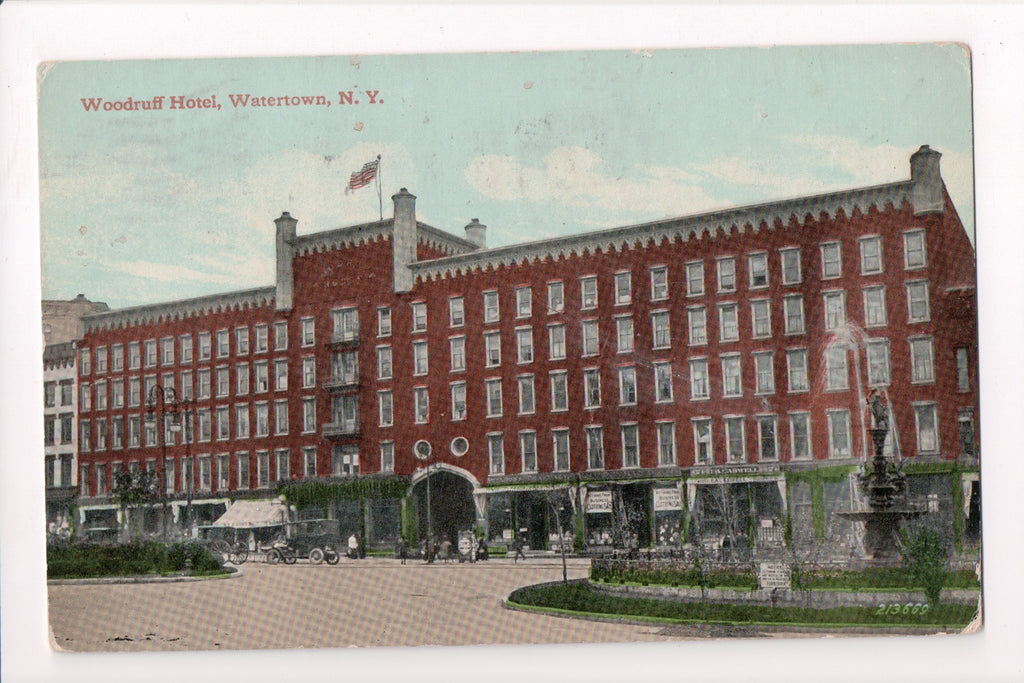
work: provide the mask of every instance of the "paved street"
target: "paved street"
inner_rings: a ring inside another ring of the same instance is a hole
[[[244,564],[238,578],[181,583],[82,585],[55,585],[48,587],[51,625],[56,646],[71,651],[115,651],[489,644],[531,644],[675,640],[688,635],[657,627],[558,618],[503,609],[500,601],[518,586],[561,579],[561,565],[557,559],[533,559],[515,564],[504,558],[476,564],[426,564],[416,560],[403,567],[397,560],[372,558],[360,561],[342,560],[338,566]],[[570,579],[585,576],[587,563],[579,560],[570,562]]]

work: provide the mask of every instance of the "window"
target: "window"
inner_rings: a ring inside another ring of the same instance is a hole
[[[113,344],[111,347],[111,372],[121,372],[123,369],[123,344]]]
[[[614,274],[615,300],[615,305],[619,306],[624,305],[628,305],[631,301],[631,274],[628,272],[620,272]]]
[[[107,372],[107,360],[108,362],[107,346],[96,347],[95,354],[95,366],[97,375]]]
[[[451,327],[462,327],[465,322],[464,300],[462,296],[458,296],[449,298],[449,319]]]
[[[767,287],[769,282],[768,267],[768,255],[765,253],[756,253],[748,255],[749,281],[749,286],[754,289]]]
[[[598,368],[592,368],[583,370],[584,390],[584,407],[590,409],[599,407],[601,402],[600,387],[600,377]]]
[[[532,328],[520,328],[515,331],[518,364],[533,363],[533,332]]]
[[[138,448],[141,444],[141,419],[139,415],[134,415],[128,417],[128,446],[131,448]]]
[[[736,304],[720,304],[718,307],[720,327],[720,340],[725,342],[738,340],[738,317]]]
[[[315,323],[314,318],[310,317],[301,318],[300,325],[300,334],[301,336],[300,343],[302,347],[310,347],[314,345],[315,341]]]
[[[582,337],[582,355],[586,356],[598,354],[598,320],[586,320],[581,323]]]
[[[638,428],[636,424],[628,424],[620,426],[620,436],[622,455],[621,466],[624,468],[634,468],[639,467],[639,457]]]
[[[733,292],[736,288],[736,277],[735,258],[731,257],[723,257],[716,260],[717,270],[718,292]]]
[[[547,283],[547,305],[549,314],[558,313],[564,310],[564,286],[562,281],[555,281]]]
[[[240,363],[236,365],[236,395],[242,396],[248,394],[249,390],[249,371],[247,363]]]
[[[390,346],[381,346],[376,348],[377,362],[377,375],[378,379],[383,380],[391,379],[392,375],[392,350]]]
[[[675,431],[675,426],[674,422],[658,422],[656,425],[656,430],[658,461],[658,466],[672,466],[676,464]]]
[[[302,433],[314,433],[316,430],[316,399],[313,397],[304,397],[302,400]]]
[[[619,382],[619,401],[620,405],[635,405],[637,400],[636,372],[634,367],[623,367],[618,370]]]
[[[249,473],[249,454],[246,452],[240,452],[236,454],[236,485],[237,489],[249,489],[251,485]]]
[[[519,287],[515,290],[516,310],[516,318],[522,318],[529,317],[532,312],[532,290],[528,287]]]
[[[568,410],[567,376],[565,371],[556,371],[549,374],[550,387],[551,391],[551,410],[554,412]]]
[[[331,470],[333,476],[353,476],[359,474],[359,459],[358,448],[353,445],[343,445],[341,446],[335,446],[332,450],[331,458],[332,456]]]
[[[235,406],[235,423],[236,439],[245,439],[249,438],[249,406],[244,404],[239,404]]]
[[[690,262],[685,264],[686,287],[687,296],[700,296],[704,294],[704,264],[700,261]]]
[[[881,238],[878,236],[869,236],[860,238],[861,273],[865,275],[881,273],[883,269],[882,266],[882,249]]]
[[[156,366],[157,360],[157,346],[155,340],[145,340],[145,367],[150,368]],[[200,349],[200,360],[204,360],[202,353],[202,349]],[[209,351],[207,345],[207,353],[205,359],[209,359]],[[209,333],[205,333],[206,335],[207,342],[209,342]],[[202,341],[203,335],[201,332],[200,337],[200,342]]]
[[[603,438],[602,427],[598,426],[590,426],[584,428],[586,442],[587,460],[587,465],[588,469],[595,470],[604,468]]]
[[[870,340],[865,343],[865,350],[867,361],[868,386],[882,386],[890,384],[889,344],[887,340]]]
[[[274,363],[275,391],[286,391],[288,387],[288,365],[287,360],[275,360]]]
[[[384,472],[394,472],[394,443],[389,441],[380,443],[381,471]]]
[[[777,440],[777,422],[775,416],[758,416],[756,419],[758,430],[759,454],[759,460],[764,461],[774,461],[778,459]]]
[[[102,496],[107,493],[107,489],[106,466],[102,464],[95,464],[96,480],[96,492],[97,496]]]
[[[354,393],[331,396],[330,422],[334,428],[344,434],[358,434],[359,409],[358,398]]]
[[[211,413],[209,408],[204,408],[196,411],[197,429],[197,440],[201,442],[207,442],[211,440],[212,436]]]
[[[487,291],[483,293],[484,307],[484,323],[490,323],[497,322],[500,317],[498,291]]]
[[[265,437],[269,435],[269,407],[267,403],[257,403],[255,406],[255,437]]]
[[[121,378],[116,378],[111,381],[111,407],[115,409],[122,408],[124,407],[124,382]]]
[[[793,460],[811,459],[810,417],[809,413],[801,412],[799,413],[790,413],[789,418],[791,441],[791,453]]]
[[[95,404],[96,410],[101,411],[107,409],[108,403],[108,390],[106,381],[95,382],[95,391],[96,397]]]
[[[744,418],[741,416],[726,416],[724,418],[726,457],[728,463],[741,463],[746,461],[745,446],[745,439]]]
[[[691,359],[689,362],[690,374],[690,396],[691,400],[703,400],[709,398],[708,363],[707,359]]]
[[[631,317],[622,316],[615,319],[616,327],[617,349],[618,353],[627,353],[634,351],[634,340],[633,321]]]
[[[92,387],[88,384],[81,384],[79,388],[79,412],[87,412],[92,410]]]
[[[653,348],[658,349],[665,349],[671,347],[670,320],[668,311],[655,311],[651,316]]]
[[[498,332],[484,333],[485,361],[486,367],[496,367],[501,365],[501,359],[500,336]]]
[[[846,321],[845,300],[845,295],[843,291],[832,291],[822,293],[825,310],[825,329],[828,331],[834,331],[840,329],[845,326]]]
[[[227,357],[230,352],[229,331],[225,329],[216,331],[217,358]]]
[[[486,405],[487,417],[499,417],[502,413],[502,388],[500,379],[489,379],[485,381],[486,395]]]
[[[766,338],[771,336],[770,301],[766,299],[751,301],[752,333],[754,338]]]
[[[73,430],[73,413],[65,413],[60,415],[60,444],[69,444],[72,442]]]
[[[914,408],[917,444],[918,454],[930,454],[939,452],[939,439],[937,409],[937,405],[933,403],[914,403]]]
[[[489,459],[490,471],[490,475],[500,475],[504,474],[504,463],[503,438],[501,434],[488,434],[487,439]]]
[[[849,411],[844,410],[827,411],[827,421],[829,433],[829,458],[847,458],[851,456]]]
[[[841,258],[841,244],[836,242],[822,244],[820,247],[822,262],[822,278],[838,278],[841,274],[842,267]]]
[[[392,315],[390,307],[382,307],[377,309],[377,333],[378,337],[389,337],[392,333]]]
[[[788,335],[803,334],[805,330],[803,299],[802,295],[791,295],[783,298],[784,318],[784,332]]]
[[[229,406],[218,406],[216,409],[216,436],[217,440],[226,440],[230,438]]]
[[[928,285],[927,281],[918,281],[906,283],[908,318],[908,322],[912,323],[928,321],[930,319],[929,306]]]
[[[552,432],[552,443],[553,469],[556,471],[568,471],[570,464],[569,455],[569,433],[567,429],[554,429]]]
[[[780,250],[780,257],[782,273],[782,285],[791,285],[800,283],[802,279],[800,252],[799,248],[785,248]]]
[[[56,416],[52,415],[44,415],[44,445],[49,447],[55,445],[56,441]]]
[[[316,447],[305,447],[302,449],[303,463],[303,472],[305,477],[310,478],[314,478],[317,476]]]
[[[927,262],[926,255],[925,234],[923,230],[906,231],[903,236],[905,269],[915,269],[925,267]]]
[[[711,422],[711,418],[694,418],[692,422],[694,438],[694,449],[695,463],[699,465],[707,465],[712,463],[712,443]]]
[[[392,426],[394,417],[393,412],[393,395],[391,391],[378,391],[379,417],[379,425],[382,427]]]
[[[826,390],[844,390],[848,389],[849,383],[848,360],[848,347],[844,344],[836,343],[827,347],[826,352]]]
[[[755,393],[762,395],[769,394],[773,394],[775,390],[773,354],[769,351],[765,352],[758,352],[753,354],[755,367],[756,383]]]
[[[548,325],[549,351],[549,356],[551,360],[560,360],[566,358],[566,350],[565,327],[563,324]]]
[[[269,453],[266,451],[257,451],[257,484],[259,488],[264,488],[269,487],[270,478],[269,473]]]
[[[535,410],[534,378],[531,374],[527,376],[522,376],[517,379],[519,410],[519,414],[533,414]]]
[[[653,364],[654,373],[655,399],[656,402],[671,402],[673,398],[673,381],[671,364],[667,362],[659,362]]]
[[[970,378],[969,355],[967,348],[956,348],[955,353],[957,388],[958,392],[966,392],[970,391]]]
[[[536,432],[521,432],[519,436],[522,472],[536,472],[537,466]]]
[[[128,347],[128,370],[138,370],[141,366],[141,348],[139,342],[129,342]],[[189,361],[191,361],[191,337],[188,337],[190,350],[189,355]]]
[[[597,280],[595,276],[580,277],[581,295],[581,309],[591,309],[597,307]]]
[[[227,366],[217,367],[215,371],[216,383],[216,397],[224,397],[228,396],[230,383],[229,378],[229,369]]]
[[[276,469],[276,480],[279,482],[287,482],[290,478],[290,453],[288,449],[279,449],[275,451]]]
[[[975,432],[973,414],[972,410],[968,408],[966,409],[961,409],[958,416],[960,451],[962,455],[970,457],[975,455]]]
[[[91,450],[91,425],[89,420],[80,420],[79,425],[80,434],[79,435],[79,446],[81,451],[86,452]]]
[[[787,362],[788,388],[790,392],[801,392],[809,390],[808,370],[807,361],[807,353],[806,349],[792,349],[786,351]]]
[[[302,388],[306,389],[315,387],[316,381],[316,370],[315,357],[311,356],[301,358],[302,384]]]
[[[249,352],[249,331],[248,327],[240,327],[235,329],[235,333],[236,355],[247,355]]]
[[[934,381],[934,372],[932,342],[932,338],[915,338],[910,340],[911,362],[911,381],[914,383],[926,383]]]
[[[687,311],[689,334],[689,345],[702,345],[707,343],[706,312],[704,306],[690,307]]]
[[[458,421],[465,420],[467,415],[466,394],[466,385],[464,381],[450,384],[451,394],[451,413],[453,421]]]
[[[449,354],[453,373],[460,373],[466,370],[466,337],[452,337],[449,341]]]
[[[428,374],[428,349],[426,341],[415,341],[412,343],[413,355],[413,373],[416,377]]]
[[[723,388],[723,397],[738,397],[742,395],[741,359],[739,355],[722,356]]]
[[[651,291],[650,296],[652,301],[656,301],[663,300],[668,298],[668,282],[667,267],[663,266],[658,266],[650,268],[650,273]]]
[[[333,330],[333,339],[340,341],[352,341],[358,339],[359,334],[358,311],[355,307],[348,307],[331,311]],[[414,312],[414,331],[419,331],[415,326],[416,317],[415,311],[417,304],[412,304]],[[423,329],[425,329],[425,305],[419,304],[424,307],[423,316]],[[257,347],[257,351],[261,350]]]
[[[429,418],[429,396],[426,387],[416,387],[413,389],[414,411],[414,422],[418,424],[422,424],[427,422]]]
[[[200,332],[198,335],[198,343],[199,347],[198,356],[198,361],[206,361],[210,360],[212,353],[212,340],[210,332]],[[147,342],[147,359],[149,354],[149,346],[150,342]],[[147,367],[151,366],[147,361]]]
[[[884,287],[880,286],[874,287],[867,287],[863,289],[864,307],[865,327],[878,327],[887,325],[887,318]]]

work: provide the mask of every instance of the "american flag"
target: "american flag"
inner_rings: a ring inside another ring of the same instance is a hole
[[[380,160],[378,159],[365,164],[360,171],[352,173],[346,190],[355,190],[367,186],[376,177]]]

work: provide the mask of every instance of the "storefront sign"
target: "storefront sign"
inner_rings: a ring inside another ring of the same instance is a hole
[[[692,473],[690,479],[702,479],[710,477],[716,477],[724,475],[777,475],[782,471],[778,465],[742,465],[740,466],[719,466],[700,468],[695,468]]]
[[[669,511],[682,509],[682,503],[679,488],[671,487],[673,488],[659,488],[653,489],[653,506],[655,511]]]
[[[588,514],[605,513],[612,513],[612,496],[610,491],[590,491],[587,496],[586,510]]]
[[[759,580],[760,588],[767,590],[781,588],[786,589],[790,589],[790,568],[788,564],[784,563],[762,562],[759,568]]]

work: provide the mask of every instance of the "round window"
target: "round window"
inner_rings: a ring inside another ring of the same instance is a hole
[[[463,456],[468,452],[469,448],[468,440],[464,437],[459,436],[453,439],[450,445],[451,453],[457,457]]]
[[[432,452],[431,444],[425,440],[419,440],[414,445],[414,454],[417,459],[422,460],[427,460],[430,456]]]

